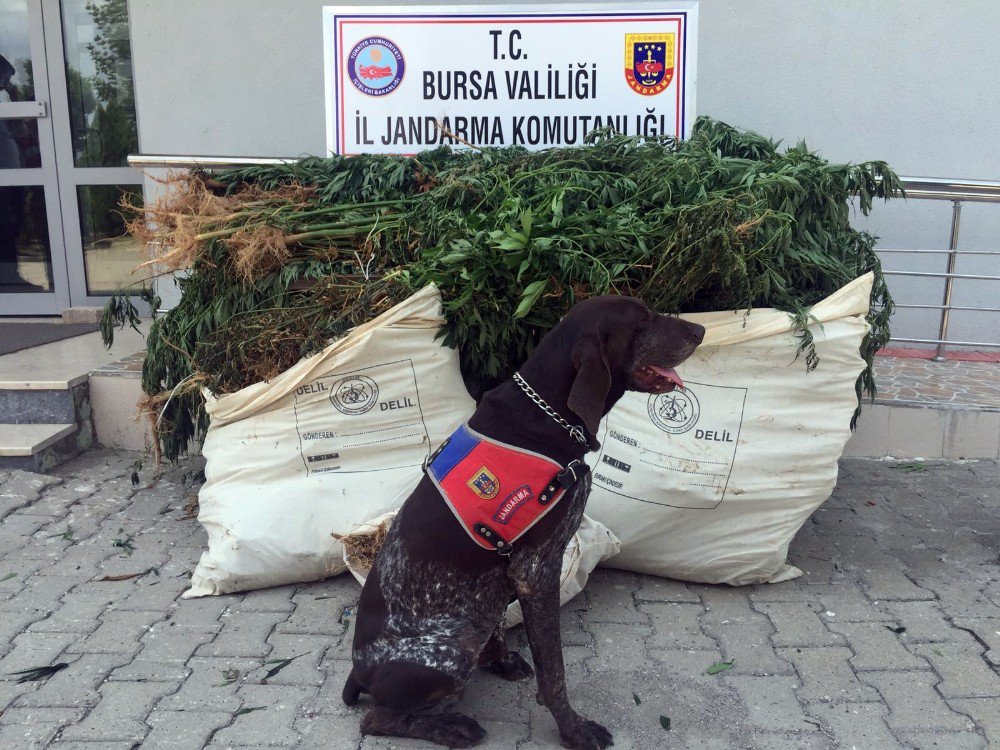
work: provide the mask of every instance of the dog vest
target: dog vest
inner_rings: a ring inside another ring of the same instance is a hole
[[[544,455],[498,441],[480,434],[463,424],[429,458],[426,469],[428,475],[464,529],[479,546],[510,555],[513,543],[544,517],[572,485],[590,469],[584,462],[575,460],[565,467]]]

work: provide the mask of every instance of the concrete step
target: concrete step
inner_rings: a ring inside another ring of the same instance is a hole
[[[19,469],[41,473],[78,454],[80,450],[78,443],[78,425],[73,423],[28,424],[10,423],[0,423],[0,469]]]

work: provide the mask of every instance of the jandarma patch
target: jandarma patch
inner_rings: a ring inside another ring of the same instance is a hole
[[[519,487],[510,494],[501,504],[492,519],[502,524],[507,524],[510,519],[518,509],[535,496],[528,485],[524,484]]]
[[[483,466],[468,480],[467,485],[475,494],[484,499],[493,499],[499,494],[500,488],[499,480],[490,470]]]

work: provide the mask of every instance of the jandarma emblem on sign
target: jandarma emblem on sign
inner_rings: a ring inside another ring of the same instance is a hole
[[[671,434],[680,434],[688,431],[696,424],[700,415],[700,405],[694,393],[685,387],[667,393],[650,396],[647,406],[649,416],[651,420],[659,429]]]
[[[675,66],[675,34],[625,34],[625,78],[630,88],[637,93],[647,96],[657,95],[667,89],[673,79]]]
[[[378,400],[379,389],[374,380],[365,376],[349,376],[338,381],[333,385],[330,399],[332,403],[338,410],[347,415],[357,415],[365,413],[374,407]]]
[[[405,59],[400,49],[389,39],[379,36],[370,36],[361,40],[351,49],[347,59],[347,75],[355,87],[364,94],[371,96],[383,96],[395,91],[402,81],[405,71]]]
[[[467,483],[467,485],[475,494],[484,499],[492,499],[498,495],[500,489],[500,485],[498,479],[490,470],[484,466],[479,469]]]

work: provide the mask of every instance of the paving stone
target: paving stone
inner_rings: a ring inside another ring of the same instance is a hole
[[[486,672],[480,672],[471,678],[460,701],[455,705],[455,710],[474,717],[478,721],[488,720],[506,722],[515,721],[527,724],[529,712],[519,704],[519,696],[524,688],[534,688],[534,678],[522,682],[511,682]]]
[[[214,640],[199,647],[196,652],[198,656],[230,656],[263,657],[270,652],[270,648],[267,644],[267,639],[277,624],[287,617],[287,613],[280,612],[276,613],[245,613],[222,618],[224,626]]]
[[[853,586],[849,587],[838,587],[839,593],[825,593],[820,595],[819,599],[823,606],[819,613],[820,618],[828,625],[832,623],[839,623],[877,621],[885,621],[893,619],[888,615],[879,609],[858,589]]]
[[[200,646],[210,642],[217,636],[213,633],[192,632],[186,629],[174,627],[168,622],[162,621],[153,625],[142,637],[140,641],[142,649],[135,659],[139,661],[166,662],[175,662],[184,663],[191,658]]]
[[[968,698],[950,700],[949,703],[954,709],[971,717],[983,732],[989,743],[990,748],[1000,746],[1000,698]]]
[[[131,741],[109,742],[91,742],[63,741],[58,739],[48,746],[52,750],[136,750],[136,743]]]
[[[837,623],[831,622],[827,625],[832,631],[842,634],[855,654],[848,660],[855,671],[879,671],[913,669],[930,669],[930,664],[925,660],[914,656],[901,642],[901,635],[894,633],[888,629],[893,624],[884,622],[849,622]]]
[[[648,625],[617,625],[612,629],[593,626],[595,655],[587,661],[589,669],[595,672],[616,671],[627,671],[641,667],[647,664],[651,655],[666,647],[658,644],[650,644],[647,651],[647,643],[653,632]],[[564,649],[564,654],[568,649]]]
[[[291,612],[296,608],[291,598],[296,590],[296,585],[273,587],[261,590],[247,592],[242,595],[242,599],[233,603],[230,609],[231,613],[256,612]]]
[[[859,680],[877,689],[889,707],[888,725],[897,733],[905,731],[949,730],[966,731],[975,728],[967,718],[954,711],[941,699],[934,686],[940,679],[930,672],[865,672],[858,675]]]
[[[291,597],[295,607],[294,611],[278,625],[277,632],[337,636],[342,636],[345,631],[344,623],[338,621],[346,607],[354,607],[360,593],[355,584],[347,587],[346,575],[334,580],[340,585],[325,591],[313,588],[301,589]]]
[[[76,640],[79,636],[74,633],[25,633],[15,637],[13,641],[14,647],[0,661],[0,673],[10,673],[40,666],[50,665],[58,661],[64,649]]]
[[[188,588],[189,580],[172,576],[166,572],[167,565],[162,567],[160,577],[150,574],[142,577],[123,599],[118,602],[116,608],[122,610],[145,611],[158,611],[170,609],[178,599],[181,593]]]
[[[161,662],[137,658],[113,671],[109,677],[109,681],[167,682],[175,684],[181,683],[191,671],[185,667],[183,662],[174,661],[170,662]]]
[[[839,645],[843,642],[843,638],[827,629],[816,613],[806,604],[799,602],[754,602],[754,609],[768,616],[774,625],[775,631],[771,638],[773,645],[780,647],[817,646]]]
[[[906,643],[929,642],[941,642],[951,640],[968,641],[968,634],[955,628],[943,615],[939,604],[935,601],[914,601],[912,602],[879,602],[878,607],[894,618],[892,625],[906,627],[905,638]]]
[[[715,649],[717,645],[714,640],[705,634],[701,627],[700,620],[705,611],[704,606],[700,604],[644,602],[640,606],[641,610],[658,624],[648,642],[652,654],[659,650],[685,648],[696,650]]]
[[[775,629],[768,618],[751,607],[744,591],[737,589],[725,589],[720,587],[717,591],[703,593],[706,609],[700,620],[702,630],[718,644],[724,661],[737,660],[732,669],[734,674],[774,675],[781,674],[792,674],[794,671],[790,663],[780,658],[771,644],[770,637]]]
[[[797,691],[797,696],[800,701],[807,703],[825,702],[830,703],[876,701],[880,698],[872,688],[860,682],[848,663],[848,659],[853,655],[850,649],[841,647],[803,647],[777,649],[779,656],[793,663],[803,682]]]
[[[956,629],[962,629],[973,632],[977,638],[987,645],[988,649],[983,657],[995,667],[1000,667],[1000,617],[994,618],[957,618],[952,621]]]
[[[936,598],[934,592],[916,585],[897,567],[880,566],[876,568],[863,570],[861,574],[867,589],[868,596],[874,601],[913,601],[932,600]]]
[[[940,694],[946,698],[1000,697],[1000,674],[997,669],[988,665],[982,657],[983,647],[977,643],[971,648],[965,644],[946,642],[933,644],[915,644],[909,647],[916,654],[928,660],[942,677],[941,683],[936,687]]]
[[[944,750],[983,750],[990,747],[982,736],[973,732],[898,732],[899,739],[917,750],[933,750],[937,748]]]
[[[267,679],[267,684],[317,686],[323,683],[326,673],[321,667],[325,654],[331,643],[328,637],[311,635],[274,633],[267,639],[272,648],[267,657],[268,662],[277,659],[294,659],[291,663],[284,667],[275,675]],[[263,665],[254,676],[262,680],[268,670],[279,665],[272,663]]]
[[[73,709],[24,708],[26,709],[7,709],[0,717],[0,747],[15,750],[42,750],[58,732],[79,718],[80,713]]]
[[[134,653],[139,651],[141,636],[155,623],[163,619],[166,613],[157,612],[109,611],[102,616],[100,626],[91,634],[84,636],[68,649],[68,653]]]
[[[591,581],[598,582],[602,585],[593,586],[590,592],[590,602],[587,618],[590,622],[602,623],[649,624],[649,618],[644,612],[637,609],[635,597],[633,593],[638,586],[638,574],[623,571],[600,569],[592,574]]]
[[[84,741],[142,740],[149,730],[144,720],[158,701],[178,688],[176,683],[160,682],[107,682],[100,687],[101,700],[81,722],[66,728],[62,736],[66,739]]]
[[[49,615],[59,607],[61,598],[67,594],[71,589],[80,584],[80,579],[72,577],[33,576],[28,582],[24,589],[18,593],[16,601],[8,601],[0,605],[0,621],[6,618],[7,613],[23,613],[33,614],[36,620]]]
[[[236,694],[239,688],[251,673],[255,674],[262,664],[260,659],[200,657],[191,657],[186,665],[190,673],[179,690],[167,697],[158,705],[158,709],[176,711],[234,712],[240,708],[241,700]],[[230,681],[226,675],[227,671],[234,678]]]
[[[14,554],[10,554],[0,557],[0,599],[8,599],[23,589],[31,575],[42,567],[43,562],[38,560],[21,558]]]
[[[170,613],[167,621],[171,623],[173,627],[199,632],[216,633],[222,629],[223,624],[220,618],[234,601],[230,597],[222,596],[207,596],[193,599],[182,599],[177,603],[177,608]]]
[[[16,704],[20,707],[92,707],[100,701],[100,694],[97,689],[115,669],[127,664],[131,659],[131,654],[85,654],[77,656],[68,656],[61,658],[69,663],[69,666],[51,676],[43,682],[35,684],[35,689],[18,698]]]
[[[661,602],[696,603],[700,603],[700,596],[689,589],[688,585],[681,581],[654,576],[641,576],[639,588],[635,594],[636,600],[640,602],[648,601]]]
[[[301,738],[299,744],[295,746],[297,750],[358,750],[362,745],[358,713],[344,716],[328,714],[312,715],[307,714],[299,717],[293,722],[293,729]]]
[[[564,646],[591,646],[593,641],[593,636],[585,627],[583,613],[562,609],[560,613],[560,633],[561,641]]]
[[[143,742],[143,748],[168,748],[172,750],[202,750],[214,732],[230,723],[233,715],[227,712],[183,711],[162,711],[158,709],[150,714],[146,721],[152,729]]]
[[[754,728],[765,731],[785,730],[794,731],[802,730],[806,731],[815,730],[815,724],[807,721],[807,716],[795,696],[795,691],[799,684],[798,678],[787,676],[769,676],[734,675],[724,678],[726,683],[736,690],[748,710],[748,723]]]
[[[298,711],[303,702],[317,691],[312,689],[295,686],[275,685],[247,685],[240,689],[239,694],[243,701],[242,709],[261,707],[264,708],[237,716],[232,724],[218,731],[213,738],[213,744],[226,744],[231,743],[290,746],[298,742],[299,736],[292,726]]]
[[[894,736],[886,724],[887,708],[881,703],[864,703],[851,702],[835,704],[814,704],[809,707],[809,715],[820,720],[824,729],[832,734],[838,747],[847,748],[868,748],[880,750],[904,750],[904,746]]]
[[[108,598],[97,591],[85,586],[65,595],[50,616],[35,622],[27,629],[31,632],[62,632],[83,635],[91,633],[101,625],[100,619],[113,603],[112,599]]]

